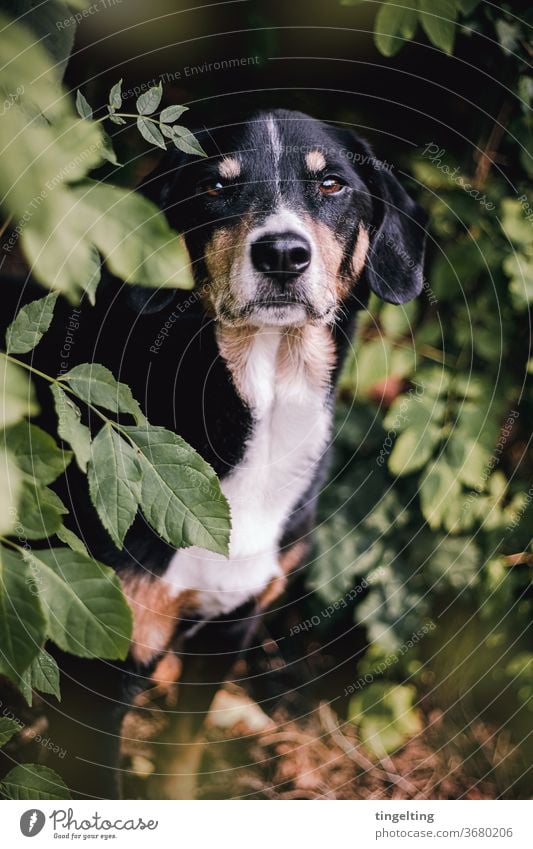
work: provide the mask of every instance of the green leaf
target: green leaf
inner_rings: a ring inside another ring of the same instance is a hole
[[[30,568],[21,557],[4,547],[0,547],[0,674],[4,674],[17,684],[19,678],[35,657],[44,641],[46,630],[46,619],[38,597]]]
[[[114,571],[100,563],[68,549],[57,548],[34,551],[25,555],[34,573],[40,590],[42,602],[48,617],[48,632],[51,639],[62,649],[82,657],[101,657],[111,659],[124,659],[128,652],[132,624],[131,612],[125,600],[118,577]]]
[[[479,486],[483,487],[483,476],[490,453],[481,443],[474,439],[465,438],[463,433],[459,431],[453,433],[448,443],[447,450],[448,461],[458,479],[468,487],[475,488]]]
[[[80,90],[78,90],[76,96],[76,109],[78,113],[82,119],[92,119],[93,115],[92,109],[90,105]]]
[[[91,246],[91,251],[94,258],[94,264],[92,272],[85,284],[84,289],[84,293],[92,306],[94,306],[96,302],[96,291],[101,279],[102,268],[99,253],[95,247]]]
[[[19,353],[25,353],[33,349],[40,341],[45,332],[49,329],[53,317],[54,307],[59,293],[51,293],[45,297],[30,303],[20,309],[16,317],[6,330],[6,346],[8,354]]]
[[[457,0],[458,6],[461,12],[466,15],[470,14],[479,4],[481,0]]]
[[[2,389],[2,397],[0,401],[0,428],[5,428],[18,422],[25,416],[30,416],[38,413],[39,409],[35,399],[33,387],[26,371],[0,356],[0,385]]]
[[[509,23],[502,18],[495,21],[495,28],[499,43],[504,51],[511,53],[518,49],[522,35],[522,29],[520,25],[516,23]]]
[[[139,460],[142,472],[141,509],[148,522],[165,540],[175,547],[198,546],[223,554],[228,552],[230,528],[229,508],[213,469],[180,437],[164,428],[148,426],[124,428],[139,450]]]
[[[53,695],[60,701],[59,678],[59,670],[53,657],[46,652],[45,649],[41,649],[30,665],[24,672],[17,682],[18,688],[29,706],[31,707],[33,703],[33,691],[35,690]]]
[[[139,96],[136,102],[137,111],[142,115],[149,115],[156,111],[157,107],[158,107],[162,97],[162,84],[159,82],[158,86],[152,87],[146,92]]]
[[[62,516],[69,512],[59,497],[49,487],[42,487],[32,480],[23,480],[19,506],[19,523],[22,527],[26,538],[32,540],[45,538],[55,534],[62,524]]]
[[[118,83],[114,84],[111,89],[109,95],[109,107],[111,111],[114,111],[121,108],[122,104],[122,83],[123,81],[121,77]]]
[[[416,30],[417,22],[416,0],[402,0],[399,6],[392,0],[381,5],[376,18],[374,29],[374,40],[379,51],[386,56],[393,56],[402,48],[404,41],[412,39]]]
[[[179,105],[171,105],[161,111],[160,116],[160,121],[163,123],[171,123],[174,121],[178,120],[185,111],[188,111],[188,107]]]
[[[150,120],[141,116],[137,117],[137,126],[143,138],[152,144],[156,145],[166,151],[166,145],[162,134],[158,127]]]
[[[70,548],[75,551],[89,558],[89,555],[87,549],[81,539],[72,531],[62,524],[56,532],[56,536]]]
[[[349,717],[358,727],[362,743],[379,759],[398,750],[404,743],[419,732],[422,727],[420,717],[414,706],[416,691],[414,687],[409,685],[395,685],[384,682],[374,682],[357,695],[352,698],[349,705]]]
[[[57,384],[52,384],[51,390],[58,419],[58,436],[71,445],[79,468],[85,473],[90,454],[91,440],[90,429],[81,422],[81,413],[79,408]]]
[[[207,155],[203,148],[195,137],[187,128],[176,125],[172,126],[173,134],[173,140],[176,147],[184,153],[206,157]]]
[[[141,496],[141,470],[136,454],[131,445],[120,437],[110,424],[105,424],[93,441],[88,471],[88,476],[90,496],[102,523],[119,549],[122,549],[125,535],[135,519]]]
[[[34,660],[30,668],[31,672],[31,684],[33,689],[43,693],[53,695],[60,701],[60,678],[58,665],[53,657],[46,651],[46,650],[42,649]]]
[[[5,717],[0,717],[0,747],[4,746],[20,729],[20,724],[16,720]]]
[[[102,154],[107,161],[118,167],[119,163],[114,149],[112,140],[105,130],[101,129],[102,143]],[[94,284],[88,288],[97,288]],[[84,288],[87,290],[87,286]],[[92,300],[91,303],[95,303]]]
[[[17,465],[25,474],[34,478],[41,484],[49,484],[56,480],[65,470],[72,458],[72,453],[59,447],[51,436],[39,427],[25,420],[6,430],[4,436],[4,441],[7,448],[11,453]]]
[[[138,425],[146,421],[138,403],[134,398],[129,387],[125,384],[117,381],[110,370],[98,363],[87,363],[76,366],[61,376],[60,380],[65,381],[80,399],[88,403],[99,406],[116,413],[125,413],[133,416]]]
[[[525,253],[531,253],[533,250],[533,229],[530,222],[526,219],[521,205],[519,201],[509,198],[505,198],[501,204],[502,216],[501,221],[503,230],[505,234],[514,244],[523,249]]]
[[[448,54],[452,54],[455,40],[457,8],[456,0],[418,0],[420,21],[431,43]]]
[[[118,125],[126,125],[127,121],[120,116],[110,113],[108,116],[110,120],[114,123]]]
[[[168,287],[193,288],[194,282],[190,267],[190,261],[182,238],[171,229],[161,211],[137,192],[131,192],[106,184],[86,182],[71,191],[79,200],[73,210],[83,224],[83,238],[90,239],[105,258],[111,272],[127,282],[158,287]]]
[[[0,784],[0,792],[6,799],[23,801],[30,800],[69,800],[71,797],[68,789],[59,775],[47,767],[33,764],[24,764],[16,767],[7,774]]]
[[[18,506],[22,482],[22,477],[19,469],[11,456],[3,446],[0,450],[0,534],[4,535],[8,535],[17,524]]]
[[[414,300],[406,304],[400,305],[384,304],[379,313],[379,321],[388,336],[395,338],[407,335],[412,336],[414,329],[413,325],[418,309],[417,301]]]
[[[413,428],[409,428],[400,434],[391,453],[388,466],[391,473],[397,476],[404,476],[422,468],[432,456],[435,447],[439,440],[439,430],[430,424],[421,432]]]
[[[449,510],[459,503],[461,491],[460,483],[452,470],[445,460],[441,458],[431,465],[423,477],[420,484],[420,500],[422,512],[431,528],[436,529],[442,525]]]

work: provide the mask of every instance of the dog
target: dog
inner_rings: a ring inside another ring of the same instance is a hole
[[[249,641],[260,616],[284,590],[289,574],[303,566],[312,533],[317,497],[326,475],[337,379],[353,335],[357,313],[365,308],[370,291],[392,304],[401,304],[421,294],[427,216],[365,142],[352,131],[291,110],[258,112],[234,123],[196,133],[207,154],[205,159],[170,150],[138,189],[162,209],[172,227],[184,235],[196,282],[193,293],[128,287],[110,279],[99,288],[96,308],[82,307],[75,360],[101,362],[131,387],[151,423],[175,430],[196,448],[217,472],[231,509],[232,526],[229,558],[194,547],[174,551],[139,517],[129,531],[123,551],[117,551],[88,502],[85,478],[73,468],[68,470],[62,493],[92,554],[118,571],[135,617],[130,658],[124,664],[82,660],[56,652],[62,671],[63,702],[50,715],[50,734],[69,754],[57,767],[77,796],[111,798],[120,794],[120,725],[136,694],[145,687],[158,660],[170,649],[181,658],[179,715],[181,726],[166,738],[168,751],[197,736],[217,687]],[[53,332],[61,333],[65,316],[59,317],[36,353],[45,360],[58,353]]]

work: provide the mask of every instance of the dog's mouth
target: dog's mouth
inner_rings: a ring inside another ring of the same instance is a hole
[[[318,321],[322,319],[322,315],[318,311],[305,297],[280,293],[272,293],[267,297],[255,298],[235,311],[234,318],[240,321],[248,321],[259,320],[265,323],[281,323],[298,324],[307,321]]]

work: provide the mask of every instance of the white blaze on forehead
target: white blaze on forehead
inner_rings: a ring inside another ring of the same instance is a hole
[[[269,137],[274,158],[275,164],[278,165],[282,152],[282,146],[278,128],[273,116],[269,115],[267,119],[267,130]]]
[[[220,176],[226,179],[234,179],[240,176],[241,168],[239,160],[235,157],[225,156],[220,162],[218,168]]]
[[[307,152],[305,157],[307,168],[308,166],[309,171],[316,173],[322,171],[326,165],[326,161],[324,156],[321,151],[317,150],[312,150]]]

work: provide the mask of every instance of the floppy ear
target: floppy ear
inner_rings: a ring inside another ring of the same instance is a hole
[[[370,244],[365,267],[368,286],[382,299],[394,304],[404,303],[418,296],[423,288],[423,268],[425,248],[427,215],[420,205],[411,198],[393,175],[383,167],[376,167],[366,181],[371,194],[375,213],[370,234]],[[376,166],[381,165],[374,159]]]
[[[171,216],[167,211],[167,206],[176,176],[185,158],[178,150],[169,149],[157,165],[141,182],[137,188],[138,192],[151,201],[166,214],[170,224],[172,224]],[[134,311],[146,315],[157,313],[169,306],[176,296],[176,290],[163,288],[159,289],[150,288],[139,285],[134,285],[129,288],[127,295],[128,306]]]

